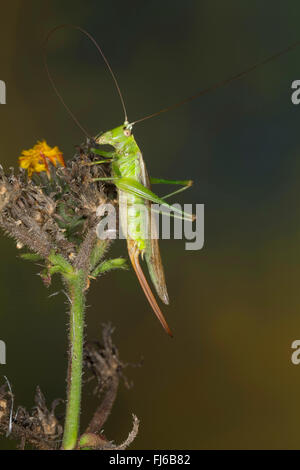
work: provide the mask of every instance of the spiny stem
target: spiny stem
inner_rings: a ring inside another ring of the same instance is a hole
[[[70,316],[70,324],[69,341],[70,345],[69,358],[68,381],[67,402],[65,424],[62,448],[66,450],[71,450],[75,448],[77,443],[79,429],[80,417],[81,390],[82,386],[82,374],[84,326],[85,289],[86,285],[86,276],[83,270],[78,270],[69,275],[64,276],[68,286],[68,291],[70,298],[71,307]]]

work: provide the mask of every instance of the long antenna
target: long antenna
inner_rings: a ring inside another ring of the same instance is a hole
[[[169,111],[179,107],[209,92],[213,91],[241,78],[246,75],[250,72],[268,63],[286,53],[292,50],[300,45],[300,41],[297,41],[284,49],[258,62],[244,70],[225,79],[220,81],[213,85],[204,89],[197,93],[161,110],[134,121],[131,125],[141,122]]]
[[[89,134],[81,124],[69,107],[66,103],[59,91],[51,74],[49,70],[47,59],[47,53],[46,48],[50,38],[57,30],[69,27],[73,29],[77,30],[84,34],[95,46],[98,51],[101,55],[112,77],[119,95],[123,110],[124,114],[124,119],[125,123],[128,119],[125,104],[118,82],[114,73],[107,59],[99,45],[92,35],[84,29],[79,26],[70,24],[64,24],[56,27],[49,32],[45,40],[44,47],[44,55],[43,53],[45,67],[48,78],[54,90],[61,102],[72,118],[76,124],[83,132],[87,137],[92,138]]]

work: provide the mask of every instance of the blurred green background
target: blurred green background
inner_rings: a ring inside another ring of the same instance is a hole
[[[168,338],[152,314],[132,271],[111,273],[92,285],[86,319],[89,339],[100,338],[102,322],[111,321],[116,328],[114,338],[123,361],[138,362],[144,357],[143,368],[127,368],[127,376],[135,383],[131,391],[121,386],[117,401],[105,430],[106,436],[119,442],[125,438],[131,426],[131,412],[141,419],[140,433],[132,448],[181,449],[300,448],[300,367],[291,364],[291,342],[300,338],[300,220],[299,216],[300,172],[299,108],[291,103],[291,82],[300,78],[300,48],[235,82],[174,111],[136,126],[134,132],[152,176],[195,179],[194,187],[178,197],[178,201],[205,204],[205,247],[199,251],[185,251],[183,241],[161,241],[171,305],[163,310],[176,336],[172,341]],[[62,149],[66,159],[73,155],[74,149],[84,138],[53,94],[43,68],[41,49],[44,37],[51,28],[63,23],[74,23],[86,28],[100,42],[119,80],[131,121],[156,111],[251,65],[299,39],[300,1],[272,2],[227,0],[126,2],[12,0],[1,5],[0,34],[0,78],[7,83],[7,104],[0,106],[0,154],[3,167],[16,166],[20,152],[42,138]],[[47,298],[61,287],[57,279],[48,292],[37,275],[37,267],[19,260],[14,242],[2,236],[0,244],[0,338],[7,343],[7,366],[0,366],[0,373],[11,380],[17,403],[32,407],[35,385],[40,384],[49,404],[54,398],[65,396],[66,352],[66,306],[63,294]],[[48,47],[50,67],[67,102],[92,135],[122,123],[122,110],[111,79],[93,46],[75,30],[65,30],[57,33]],[[89,388],[84,396],[82,422],[86,424],[96,402]],[[126,242],[117,241],[111,253],[126,255]],[[13,448],[15,444],[2,438],[1,449]]]

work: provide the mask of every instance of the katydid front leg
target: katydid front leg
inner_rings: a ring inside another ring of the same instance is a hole
[[[98,160],[88,163],[86,163],[86,165],[91,166],[95,165],[99,165],[102,163],[109,163],[113,161],[115,152],[107,152],[103,150],[92,148],[91,147],[91,151],[97,155],[101,155],[101,157],[104,157],[104,160]]]
[[[105,151],[100,149],[92,148],[91,149],[91,150],[93,153],[101,156],[104,157],[104,160],[99,160],[88,163],[88,166],[92,166],[97,164],[108,163],[112,162],[114,158],[115,152],[113,151]]]
[[[93,152],[93,153],[109,159],[112,160],[114,158],[115,154],[115,152],[113,151],[105,151],[101,149],[93,148],[91,148],[91,152]]]

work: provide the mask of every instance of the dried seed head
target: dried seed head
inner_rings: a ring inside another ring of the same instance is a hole
[[[110,176],[110,167],[106,165],[89,165],[92,161],[99,158],[82,149],[65,166],[62,156],[57,147],[52,149],[44,142],[40,142],[30,151],[24,151],[20,159],[22,168],[17,176],[12,169],[9,175],[5,175],[0,165],[0,225],[6,234],[16,239],[18,249],[25,246],[46,259],[52,250],[61,254],[72,263],[76,261],[77,255],[88,231],[96,225],[97,221],[96,211],[99,205],[107,203],[107,199],[114,200],[116,195],[114,186],[92,181],[96,178]],[[53,164],[51,168],[51,180],[47,171],[49,161]],[[41,152],[47,157],[47,161],[40,160]],[[25,167],[33,179],[28,179]],[[81,263],[83,263],[81,252]]]

